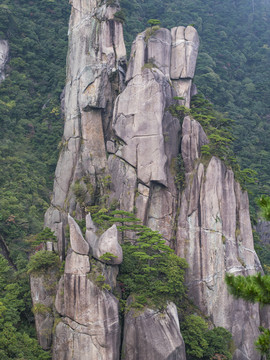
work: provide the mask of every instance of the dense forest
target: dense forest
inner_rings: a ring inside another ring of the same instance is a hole
[[[2,359],[16,358],[21,359],[25,356],[29,359],[45,359],[49,356],[39,349],[34,337],[34,331],[27,271],[27,261],[31,246],[36,240],[36,234],[42,230],[44,213],[49,204],[54,174],[63,128],[64,119],[61,107],[61,98],[65,82],[65,62],[67,50],[67,34],[70,6],[67,0],[2,0],[0,7],[0,39],[8,40],[10,48],[9,59],[6,69],[6,78],[0,85],[0,125],[1,129],[0,156],[0,241],[7,243],[10,253],[10,264],[19,271],[14,272],[4,258],[0,257],[0,354]],[[229,0],[225,1],[177,0],[121,0],[122,12],[120,16],[123,20],[128,53],[135,35],[145,28],[149,19],[160,19],[163,27],[186,26],[192,24],[198,31],[201,41],[195,80],[199,92],[225,117],[233,120],[233,146],[235,155],[243,169],[248,168],[257,172],[254,184],[246,184],[251,194],[253,219],[257,218],[256,200],[259,195],[270,194],[270,168],[268,162],[270,151],[270,10],[270,0]],[[270,248],[257,246],[264,264],[270,266]],[[21,344],[21,353],[12,345],[16,342]],[[15,307],[10,307],[11,300]]]

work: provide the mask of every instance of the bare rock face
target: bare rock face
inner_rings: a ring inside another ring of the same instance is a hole
[[[138,35],[132,46],[131,55],[125,79],[125,49],[121,24],[114,20],[114,13],[119,10],[118,1],[73,0],[69,31],[69,46],[65,100],[65,126],[62,147],[56,171],[52,203],[45,216],[45,225],[53,229],[58,239],[58,250],[62,259],[66,258],[65,272],[58,285],[55,307],[61,319],[56,328],[53,349],[53,359],[88,359],[119,360],[120,328],[118,313],[118,301],[107,288],[116,288],[117,265],[123,260],[114,226],[100,238],[90,216],[86,218],[87,231],[85,240],[76,222],[66,214],[75,214],[77,219],[83,219],[88,206],[100,204],[109,206],[117,204],[121,210],[132,211],[147,225],[160,232],[178,255],[186,258],[189,264],[187,279],[190,297],[216,326],[223,326],[232,332],[236,348],[234,360],[260,360],[253,344],[258,332],[260,317],[258,306],[234,299],[228,294],[224,281],[225,273],[250,274],[261,269],[253,244],[247,195],[235,181],[233,172],[214,156],[208,163],[201,161],[200,148],[209,142],[199,122],[187,116],[182,125],[169,111],[171,106],[180,104],[190,108],[190,97],[197,92],[192,83],[194,75],[199,43],[198,34],[192,26],[175,28],[171,30],[151,28]],[[186,359],[175,306],[170,305],[163,316],[150,309],[135,318],[132,311],[126,314],[123,349],[125,360],[161,359],[172,360]],[[179,152],[184,162],[186,184],[179,189],[174,182]],[[118,256],[108,264],[98,260],[106,252]],[[66,253],[67,241],[64,236],[69,222],[72,248]],[[96,259],[89,260],[89,251]]]
[[[68,251],[65,264],[65,271],[59,282],[55,302],[55,308],[61,319],[56,325],[53,346],[53,359],[102,359],[119,360],[120,336],[119,309],[118,301],[107,288],[102,289],[102,283],[106,283],[115,286],[115,279],[117,275],[117,266],[112,268],[109,266],[101,264],[98,269],[97,264],[91,265],[89,255],[88,257],[89,246],[73,218],[69,216],[71,248]],[[88,215],[87,222],[88,230],[96,228]],[[115,236],[115,229],[110,230]],[[110,240],[108,233],[106,238]]]
[[[131,55],[126,77],[127,86],[117,99],[115,103],[113,122],[113,128],[116,138],[113,154],[109,158],[109,168],[112,174],[112,197],[120,200],[120,208],[129,211],[135,210],[138,217],[146,224],[152,228],[161,232],[169,242],[173,235],[173,226],[177,201],[176,190],[173,175],[173,164],[179,152],[180,138],[180,127],[179,120],[174,118],[168,110],[170,105],[175,104],[174,96],[183,96],[185,105],[189,106],[192,79],[181,79],[179,75],[173,86],[170,79],[171,59],[173,53],[172,34],[166,29],[154,30],[150,28],[138,35],[132,46]],[[124,179],[128,169],[128,181]]]
[[[41,347],[45,350],[49,350],[52,344],[53,330],[54,319],[53,312],[53,308],[54,298],[56,291],[57,277],[54,272],[50,272],[49,274],[36,276],[37,275],[31,275],[30,277],[31,295],[35,317],[35,323],[37,334],[38,340]]]
[[[123,86],[123,71],[126,53],[123,37],[122,24],[114,19],[114,15],[120,8],[117,0],[112,4],[99,0],[73,0],[69,28],[69,46],[67,60],[67,78],[65,92],[65,125],[61,151],[55,174],[54,189],[52,203],[45,216],[45,225],[54,230],[59,240],[59,253],[64,257],[66,243],[64,234],[67,223],[67,213],[75,213],[76,217],[82,219],[84,215],[81,204],[90,205],[94,203],[97,193],[101,196],[104,189],[99,185],[103,178],[108,175],[105,141],[111,132],[111,120],[114,100],[118,92]]]
[[[259,221],[256,227],[256,231],[259,233],[261,241],[266,244],[269,244],[270,242],[270,222],[268,221]]]
[[[56,300],[56,308],[62,317],[55,330],[53,352],[53,359],[74,359],[73,355],[77,359],[102,359],[119,360],[120,335],[119,310],[118,301],[109,291],[101,289],[88,278],[89,273],[83,274],[74,274],[66,272],[60,284]]]
[[[113,265],[118,265],[122,263],[123,259],[123,255],[122,248],[119,244],[118,233],[116,225],[115,224],[104,232],[100,237],[88,236],[91,252],[92,256],[102,262]],[[107,259],[101,258],[107,254]],[[87,232],[86,235],[87,237]]]
[[[122,354],[125,360],[141,360],[145,359],[168,360],[186,360],[185,350],[185,346],[181,335],[176,306],[172,303],[170,303],[164,313],[150,309],[145,309],[140,315],[135,314],[133,310],[129,311],[125,318],[124,331]]]
[[[7,40],[0,40],[0,82],[4,80],[5,78],[5,67],[8,60],[9,52],[9,45]]]
[[[84,238],[81,232],[81,230],[79,226],[73,218],[69,215],[68,216],[68,220],[70,232],[70,244],[73,251],[79,254],[84,255],[88,255],[89,253],[89,245]]]
[[[172,40],[172,47],[171,66],[170,77],[175,80],[182,78],[193,78],[195,71],[199,45],[199,39],[198,34],[195,28],[189,25],[187,28],[180,26],[181,27],[176,27],[171,30]]]
[[[198,162],[199,147],[207,141],[197,121],[186,118],[183,127],[182,153],[185,165],[187,186],[181,197],[180,215],[178,220],[177,243],[177,254],[186,258],[189,264],[187,279],[190,297],[213,321],[216,326],[223,326],[232,332],[237,349],[233,359],[256,359],[260,358],[253,345],[255,339],[258,334],[258,327],[260,323],[259,309],[257,305],[248,304],[243,301],[234,299],[228,294],[224,279],[226,272],[233,273],[237,275],[247,275],[261,270],[253,245],[252,231],[249,214],[249,207],[247,193],[242,191],[239,184],[235,182],[233,172],[227,168],[219,159],[213,157],[207,165]]]

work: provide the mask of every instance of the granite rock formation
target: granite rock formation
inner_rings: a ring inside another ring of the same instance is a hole
[[[214,156],[207,164],[201,160],[200,148],[209,142],[200,124],[189,116],[185,117],[182,126],[169,110],[172,105],[190,106],[190,99],[195,90],[192,84],[199,44],[198,34],[192,26],[168,29],[150,28],[138,35],[132,46],[130,59],[126,74],[125,53],[122,26],[113,16],[119,9],[118,1],[84,0],[73,0],[69,31],[69,45],[65,99],[65,126],[61,152],[56,170],[52,203],[45,216],[45,225],[51,228],[58,237],[58,251],[61,258],[66,259],[65,272],[59,283],[55,306],[61,321],[57,320],[53,346],[54,359],[120,359],[120,328],[118,312],[118,301],[111,292],[96,283],[96,268],[112,288],[116,286],[117,266],[122,260],[115,227],[110,228],[110,236],[99,236],[90,216],[86,217],[86,233],[84,237],[76,223],[68,213],[80,220],[84,219],[88,207],[94,205],[109,206],[115,203],[122,210],[135,212],[145,225],[161,232],[168,243],[178,255],[186,258],[189,264],[187,283],[190,297],[216,326],[222,326],[232,332],[236,348],[233,360],[260,360],[253,346],[261,319],[258,306],[234,299],[228,294],[224,281],[226,272],[237,274],[251,274],[261,269],[253,244],[247,195],[235,180],[233,172]],[[129,312],[125,318],[123,350],[128,359],[154,358],[171,360],[186,359],[175,306],[171,304],[162,318],[149,308],[135,318]],[[179,190],[175,183],[176,166],[179,156],[183,158],[185,183]],[[119,260],[108,265],[98,259],[107,252],[114,254]],[[66,236],[68,222],[71,239]]]
[[[129,311],[125,317],[124,332],[122,355],[126,360],[154,359],[159,360],[185,360],[185,346],[181,335],[176,305],[169,303],[164,313],[161,313],[148,308],[138,315],[135,314],[134,310]]]
[[[0,82],[4,80],[5,78],[5,67],[8,60],[9,52],[9,47],[8,40],[0,40]]]
[[[55,302],[55,306],[59,319],[55,325],[55,330],[53,350],[53,359],[57,360],[72,359],[102,359],[115,360],[119,359],[120,339],[119,306],[118,301],[112,293],[106,288],[102,288],[103,282],[100,278],[105,282],[110,271],[97,264],[89,255],[90,248],[83,236],[79,227],[72,217],[69,215],[70,233],[70,248],[67,254],[64,273],[59,283]],[[117,270],[113,275],[116,279]],[[106,250],[110,250],[110,244]]]

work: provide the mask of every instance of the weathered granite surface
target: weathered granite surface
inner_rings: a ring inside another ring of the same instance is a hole
[[[5,78],[5,67],[8,60],[9,52],[9,45],[8,40],[0,40],[0,82],[4,80]]]
[[[55,308],[58,314],[61,318],[56,325],[53,346],[53,359],[104,359],[115,360],[119,359],[120,337],[119,306],[118,301],[114,295],[108,290],[102,288],[102,282],[98,281],[98,276],[104,278],[104,282],[114,284],[117,275],[117,271],[107,269],[101,264],[102,273],[95,263],[90,264],[89,251],[89,245],[83,237],[80,229],[74,220],[69,215],[70,233],[70,241],[71,247],[68,251],[65,264],[64,274],[59,282],[58,289],[55,301]],[[88,218],[87,224],[89,228],[92,222]],[[108,249],[104,248],[104,250],[110,249],[110,244],[108,244]],[[86,243],[88,247],[84,247]]]
[[[136,314],[133,310],[129,311],[125,317],[124,332],[122,355],[125,360],[140,360],[144,359],[169,360],[185,360],[186,358],[184,342],[181,335],[176,305],[171,302],[163,313],[146,308],[141,314]]]
[[[138,35],[132,46],[129,64],[125,75],[125,49],[121,24],[114,20],[114,13],[119,10],[118,2],[73,0],[69,31],[69,45],[65,99],[65,126],[62,147],[56,171],[52,203],[45,216],[45,225],[54,230],[58,238],[58,249],[61,259],[66,258],[65,272],[59,283],[55,307],[61,319],[56,328],[53,349],[53,359],[119,359],[120,329],[118,314],[118,300],[96,280],[98,271],[112,288],[116,288],[117,262],[107,264],[97,261],[104,252],[112,252],[121,262],[120,247],[114,235],[114,247],[107,246],[111,241],[98,235],[91,218],[87,215],[85,239],[74,219],[68,218],[68,212],[80,220],[84,219],[89,205],[108,206],[117,204],[120,209],[135,212],[145,225],[161,232],[172,248],[188,261],[187,284],[191,298],[216,326],[223,326],[233,333],[236,349],[233,360],[260,360],[253,346],[261,319],[258,306],[234,299],[228,294],[224,281],[226,272],[247,275],[261,269],[253,244],[247,195],[235,180],[233,172],[214,156],[207,164],[201,159],[200,148],[209,142],[201,125],[187,115],[182,124],[170,112],[170,106],[178,104],[190,107],[190,99],[197,91],[192,82],[195,71],[199,42],[198,34],[193,27],[176,27],[171,30],[150,28]],[[123,350],[129,359],[186,359],[176,312],[171,305],[164,318],[149,309],[135,319],[130,312],[125,319]],[[178,188],[174,182],[180,153],[184,164],[185,185]],[[71,235],[70,248],[66,253],[69,241],[65,237],[68,221]],[[89,260],[89,252],[97,260]]]
[[[31,295],[35,317],[35,324],[38,340],[40,345],[44,350],[48,350],[51,348],[53,336],[53,328],[54,320],[53,311],[54,297],[56,293],[57,283],[58,280],[57,275],[54,271],[50,271],[47,275],[31,275],[30,277]]]
[[[58,237],[59,252],[63,258],[67,244],[65,233],[67,223],[67,213],[74,214],[80,219],[85,216],[83,208],[87,205],[93,205],[97,196],[104,195],[104,188],[100,185],[103,179],[108,175],[108,171],[105,141],[111,132],[111,120],[114,100],[117,94],[123,86],[123,73],[125,66],[125,59],[126,53],[123,36],[122,24],[114,19],[114,15],[120,8],[117,0],[111,5],[105,1],[97,0],[73,0],[69,28],[69,45],[67,59],[67,75],[65,91],[65,124],[61,150],[55,174],[53,197],[51,205],[45,216],[45,225],[54,230]],[[83,193],[79,199],[78,192]]]
[[[234,355],[234,359],[259,359],[260,357],[253,347],[254,340],[258,335],[258,327],[260,323],[259,307],[231,297],[228,293],[224,281],[226,272],[238,275],[249,275],[261,270],[260,264],[254,249],[247,193],[242,191],[239,184],[235,181],[233,172],[227,168],[218,158],[213,157],[207,165],[199,161],[200,146],[206,143],[207,139],[200,125],[194,120],[186,117],[183,126],[182,154],[186,172],[186,187],[180,198],[180,211],[178,221],[176,253],[180,256],[185,257],[189,264],[187,275],[187,282],[190,296],[194,302],[203,312],[209,316],[216,326],[223,326],[233,333],[235,345],[238,349]]]

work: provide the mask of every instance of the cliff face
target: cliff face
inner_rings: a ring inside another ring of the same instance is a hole
[[[4,80],[5,78],[5,67],[8,60],[9,52],[9,45],[7,40],[0,40],[0,82]]]
[[[59,283],[55,305],[58,318],[53,343],[54,359],[120,359],[120,327],[118,311],[118,301],[111,292],[95,284],[96,265],[111,288],[115,288],[118,263],[104,264],[100,259],[102,253],[118,251],[117,258],[121,258],[116,240],[113,247],[108,248],[109,240],[104,241],[97,234],[91,218],[87,216],[87,230],[85,238],[69,213],[81,220],[85,217],[85,207],[92,205],[117,204],[121,210],[132,211],[148,226],[161,232],[166,240],[179,256],[186,258],[189,264],[187,279],[190,297],[213,322],[217,326],[223,326],[232,332],[237,349],[233,358],[240,360],[255,360],[260,358],[253,346],[260,322],[258,306],[234,300],[227,292],[224,280],[225,273],[250,274],[261,269],[253,247],[252,230],[250,224],[247,195],[234,180],[233,172],[214,156],[207,165],[200,161],[200,147],[209,141],[200,124],[191,118],[186,117],[181,128],[179,121],[168,110],[170,105],[178,103],[190,107],[190,98],[194,91],[192,84],[199,44],[198,34],[193,27],[178,27],[171,30],[150,28],[138,35],[133,44],[128,68],[125,74],[125,49],[121,22],[116,21],[114,14],[120,9],[117,1],[105,1],[73,0],[69,31],[69,45],[65,102],[65,127],[60,155],[56,171],[52,203],[45,217],[45,225],[54,230],[58,238],[58,250],[62,259],[66,258],[64,274]],[[169,304],[165,317],[161,317],[149,308],[136,319],[130,311],[125,317],[122,349],[126,359],[154,358],[160,360],[186,359],[177,315],[174,305]],[[184,163],[185,185],[180,191],[175,184],[175,165],[180,152]],[[69,240],[65,233],[68,222],[70,229],[70,249],[66,252]],[[93,266],[89,259],[89,255],[98,262]],[[151,328],[151,336],[147,333]]]
[[[213,321],[215,325],[225,327],[232,332],[237,349],[235,353],[235,359],[255,359],[259,358],[252,345],[258,333],[258,328],[260,321],[258,305],[252,305],[241,300],[235,300],[228,294],[224,280],[224,276],[227,271],[236,275],[248,275],[261,270],[260,263],[254,250],[252,232],[249,214],[249,206],[247,193],[242,191],[239,184],[234,180],[234,174],[218,159],[213,157],[208,164],[201,163],[198,158],[200,144],[204,143],[205,135],[199,123],[187,117],[183,123],[182,154],[185,166],[187,187],[181,195],[180,213],[178,218],[177,235],[177,254],[186,258],[189,264],[187,279],[190,297]]]

